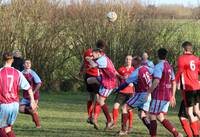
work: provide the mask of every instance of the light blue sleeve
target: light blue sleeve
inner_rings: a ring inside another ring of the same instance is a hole
[[[41,83],[42,83],[41,79],[40,78],[35,71],[33,71],[32,69],[31,74],[33,77],[34,81],[36,84]]]
[[[148,66],[152,68],[154,68],[154,65],[152,61],[148,61]]]
[[[153,77],[155,78],[160,79],[162,78],[163,67],[163,63],[162,62],[158,64],[154,67]]]
[[[21,85],[19,85],[21,89],[26,90],[30,89],[31,87],[29,83],[21,72],[19,72],[20,76],[20,80],[19,84]]]
[[[96,62],[98,66],[98,68],[106,68],[107,66],[107,58],[104,56],[103,56],[99,58]]]
[[[126,78],[126,83],[130,84],[131,83],[137,84],[138,80],[138,73],[139,69],[136,69],[136,70],[132,72],[130,76],[129,76],[127,80]]]
[[[172,68],[171,80],[175,80],[175,75],[173,70]]]

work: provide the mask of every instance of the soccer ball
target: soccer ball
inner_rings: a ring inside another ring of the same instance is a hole
[[[117,19],[117,14],[114,12],[108,12],[107,15],[106,15],[109,22],[115,22]]]

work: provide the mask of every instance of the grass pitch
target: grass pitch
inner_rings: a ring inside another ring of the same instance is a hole
[[[106,120],[102,112],[100,115],[99,120],[100,130],[95,130],[92,125],[86,123],[87,116],[86,109],[86,96],[87,92],[81,93],[57,92],[41,92],[41,96],[39,104],[39,112],[42,128],[40,129],[36,129],[34,123],[29,115],[19,114],[16,122],[14,126],[14,130],[17,136],[18,137],[108,137],[115,136],[120,129],[120,114],[118,121],[118,127],[111,131],[104,131],[105,124]],[[148,132],[146,128],[139,119],[136,115],[137,111],[135,111],[133,125],[133,133],[128,136],[141,137],[149,137]],[[179,121],[177,115],[179,107],[180,101],[180,96],[178,95],[177,104],[175,109],[170,108],[169,113],[167,118],[170,119],[174,126],[178,128],[178,131],[184,133],[182,129]],[[157,129],[158,133],[158,137],[172,137],[172,135],[158,123],[158,127]],[[111,95],[108,100],[110,113],[112,112],[112,108],[113,102],[115,95]]]

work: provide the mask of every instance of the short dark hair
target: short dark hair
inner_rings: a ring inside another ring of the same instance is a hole
[[[32,61],[28,58],[26,59],[24,59],[24,64],[26,61],[30,61],[30,62]]]
[[[166,59],[168,51],[164,48],[160,48],[157,52],[159,59],[164,60],[162,59]]]
[[[96,44],[96,48],[99,48],[103,50],[107,45],[105,41],[101,39],[97,41]]]
[[[182,49],[183,47],[185,51],[192,51],[192,43],[191,43],[187,41],[185,41],[182,45]]]
[[[134,55],[133,60],[137,62],[137,64],[141,64],[142,62],[142,58],[139,56],[135,56]]]
[[[97,48],[96,48],[91,51],[93,52],[100,52],[101,54],[102,50],[103,49]]]
[[[5,62],[11,59],[13,59],[13,53],[11,52],[5,52],[3,55],[3,61]]]

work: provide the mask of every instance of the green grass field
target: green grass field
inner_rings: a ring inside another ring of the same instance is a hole
[[[93,129],[93,126],[87,124],[86,121],[87,117],[86,108],[86,93],[80,93],[56,92],[41,92],[40,105],[39,112],[41,121],[42,129],[35,129],[34,124],[31,119],[31,117],[27,115],[19,114],[16,122],[14,126],[15,134],[16,132],[17,137],[102,137],[115,136],[117,131],[119,131],[120,127],[120,118],[118,121],[118,128],[111,131],[104,132],[105,122],[105,118],[102,112],[99,118],[100,130]],[[128,136],[141,137],[147,137],[148,133],[146,129],[135,114],[133,124],[133,133]],[[182,129],[177,116],[177,112],[179,107],[180,99],[177,102],[177,108],[169,110],[169,115],[168,117],[178,129],[179,131],[183,133]],[[158,137],[171,137],[173,136],[158,123]],[[114,95],[111,95],[108,101],[109,102],[109,106],[110,113],[112,110],[112,106],[114,98]]]

